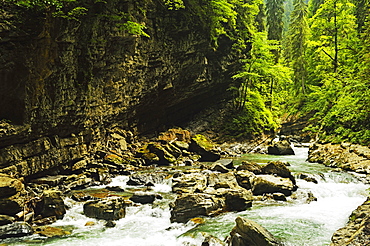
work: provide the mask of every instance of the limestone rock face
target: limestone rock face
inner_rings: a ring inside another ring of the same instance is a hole
[[[121,154],[129,148],[130,136],[117,132],[105,132],[111,126],[117,126],[123,129],[134,129],[141,133],[152,132],[190,121],[194,115],[211,106],[228,96],[225,92],[232,80],[230,76],[236,60],[229,52],[234,42],[225,36],[220,37],[218,49],[212,48],[208,23],[203,23],[200,18],[195,18],[191,8],[186,8],[179,11],[169,11],[160,0],[125,1],[113,0],[110,1],[88,4],[88,14],[81,17],[81,21],[70,20],[44,15],[32,10],[26,10],[16,7],[11,2],[4,2],[0,11],[0,23],[9,23],[0,28],[0,79],[0,119],[10,120],[11,124],[0,123],[0,172],[26,177],[59,167],[62,163],[75,163],[100,147],[115,141],[115,146]],[[128,16],[138,23],[145,23],[149,37],[131,34],[118,26],[121,22],[107,17],[117,12]],[[179,148],[188,148],[189,135],[173,131],[172,136],[185,143],[177,144]],[[204,159],[218,159],[218,155],[207,150],[202,155]],[[22,16],[22,21],[17,20],[16,16]],[[73,168],[78,171],[79,166]]]
[[[11,177],[7,175],[1,174],[0,175],[0,198],[9,197],[14,195],[23,190],[24,190],[24,186],[22,182],[19,180]]]
[[[245,218],[239,217],[236,220],[236,225],[233,229],[230,234],[229,243],[230,246],[277,246],[282,245],[274,236],[263,227],[255,222]]]
[[[25,203],[25,196],[26,194],[23,183],[19,180],[12,177],[4,174],[0,174],[0,214],[14,216],[18,213],[22,211]]]

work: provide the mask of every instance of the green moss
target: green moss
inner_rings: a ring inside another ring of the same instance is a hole
[[[214,148],[214,144],[204,136],[200,134],[197,134],[193,136],[192,139],[194,141],[201,147],[207,150],[213,149]]]

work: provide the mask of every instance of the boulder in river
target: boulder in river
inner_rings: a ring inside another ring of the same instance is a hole
[[[201,157],[200,161],[205,161],[212,162],[216,161],[220,159],[220,154],[215,152],[214,148],[214,144],[204,136],[199,134],[197,134],[191,138],[191,141],[189,146],[189,150],[197,153],[202,156]]]
[[[263,227],[257,223],[251,220],[237,216],[236,221],[236,225],[230,233],[228,240],[230,246],[280,246],[283,244],[279,240],[275,238],[272,234]]]
[[[200,194],[195,194],[189,193],[191,194],[185,194],[177,198],[175,202],[171,206],[172,210],[171,211],[171,222],[186,223],[192,218],[203,216],[209,216],[221,209],[225,206],[224,200],[211,195],[202,193]]]
[[[83,207],[84,213],[87,217],[100,219],[107,220],[117,220],[125,217],[125,212],[126,204],[123,198],[112,197],[107,199],[94,201],[89,201],[85,203]]]
[[[231,190],[225,194],[225,201],[226,209],[229,211],[243,211],[252,206],[253,196],[251,190],[240,189],[238,190]]]
[[[36,210],[35,208],[36,215],[41,215],[41,217],[45,218],[54,216],[58,219],[62,219],[63,218],[65,213],[66,213],[66,207],[62,198],[61,193],[61,192],[54,190],[45,190],[43,193],[41,201],[36,205]]]
[[[30,235],[33,233],[33,229],[32,228],[28,223],[24,222],[16,222],[14,223],[1,226],[0,227],[0,239],[2,239],[12,237],[20,237],[28,235]]]
[[[280,161],[270,161],[266,166],[262,167],[261,172],[264,174],[270,174],[279,176],[284,178],[288,178],[292,181],[295,186],[296,182],[296,181],[290,170],[286,167],[285,163]]]
[[[272,145],[268,146],[268,154],[273,155],[293,155],[295,154],[290,144],[287,140],[283,140],[273,143]]]
[[[156,198],[156,194],[150,192],[146,192],[138,191],[137,193],[136,191],[130,199],[132,201],[136,203],[145,204],[149,204],[153,203]]]
[[[262,195],[266,193],[282,193],[287,196],[291,195],[292,193],[296,188],[292,181],[288,178],[284,178],[271,175],[256,175],[252,180],[251,182],[252,186],[252,191],[254,195]]]

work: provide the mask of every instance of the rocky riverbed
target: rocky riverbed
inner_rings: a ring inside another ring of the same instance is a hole
[[[139,139],[130,132],[116,128],[111,130],[105,146],[100,146],[99,150],[75,162],[63,164],[58,168],[27,177],[19,177],[1,173],[0,186],[0,238],[19,237],[32,234],[38,234],[45,237],[68,236],[70,231],[48,226],[52,223],[63,218],[69,207],[63,200],[67,197],[83,205],[84,216],[104,221],[106,228],[115,227],[117,221],[125,216],[128,207],[150,204],[163,199],[162,195],[151,190],[152,185],[171,179],[172,192],[177,196],[170,205],[171,213],[170,217],[171,223],[200,223],[204,217],[214,217],[227,212],[240,212],[252,207],[254,203],[265,200],[284,201],[297,190],[296,178],[317,184],[316,178],[304,173],[294,177],[289,169],[289,162],[274,161],[261,165],[251,162],[244,162],[236,167],[232,158],[251,150],[250,145],[240,144],[232,144],[220,146],[213,143],[203,135],[192,134],[188,131],[179,128],[170,130],[150,139]],[[215,245],[242,245],[261,235],[270,243],[265,245],[280,245],[279,240],[273,238],[265,229],[258,227],[252,222],[236,219],[236,226],[231,232],[227,242],[221,242]],[[364,173],[367,155],[366,149],[362,146],[355,147],[350,145],[331,146],[334,150],[328,151],[328,146],[314,144],[311,148],[309,160],[333,164],[332,159],[339,160],[336,156],[341,150],[356,154],[360,159],[355,163],[365,164],[360,169],[358,164],[354,171]],[[356,241],[363,242],[368,238],[366,227],[367,207],[365,206],[352,216],[348,227],[340,230],[333,236],[333,245],[361,245],[359,244],[343,244],[346,240],[352,242]],[[265,152],[278,151],[290,153],[287,139],[279,142],[268,141],[269,145],[258,146],[258,151]],[[127,184],[139,188],[131,190],[124,190],[120,187],[110,185],[111,179],[118,175],[124,175],[129,177]],[[306,202],[310,203],[317,199],[311,194],[307,192]],[[217,240],[211,236],[205,236],[204,243]],[[91,190],[84,189],[94,185],[102,188]],[[334,153],[329,158],[328,152]],[[338,167],[348,167],[342,164]]]
[[[358,173],[358,178],[367,183],[369,182],[370,166],[370,147],[347,143],[337,144],[326,143],[328,144],[319,144],[317,143],[310,146],[308,161],[321,163],[332,168]],[[368,245],[370,241],[369,218],[370,211],[369,198],[354,211],[349,218],[348,224],[344,227],[338,230],[332,237],[332,246],[345,246],[349,245],[353,246]]]

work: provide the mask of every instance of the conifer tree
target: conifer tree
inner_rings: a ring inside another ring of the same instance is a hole
[[[293,77],[296,92],[298,92],[300,87],[302,93],[305,94],[306,67],[306,61],[305,57],[306,43],[308,33],[307,14],[307,6],[304,0],[294,0],[294,9],[291,15],[290,33],[289,34],[290,41],[291,63],[294,73],[294,79]]]
[[[268,39],[271,40],[275,40],[280,41],[282,38],[283,25],[284,1],[282,0],[267,0],[266,3],[267,17],[268,35]]]

